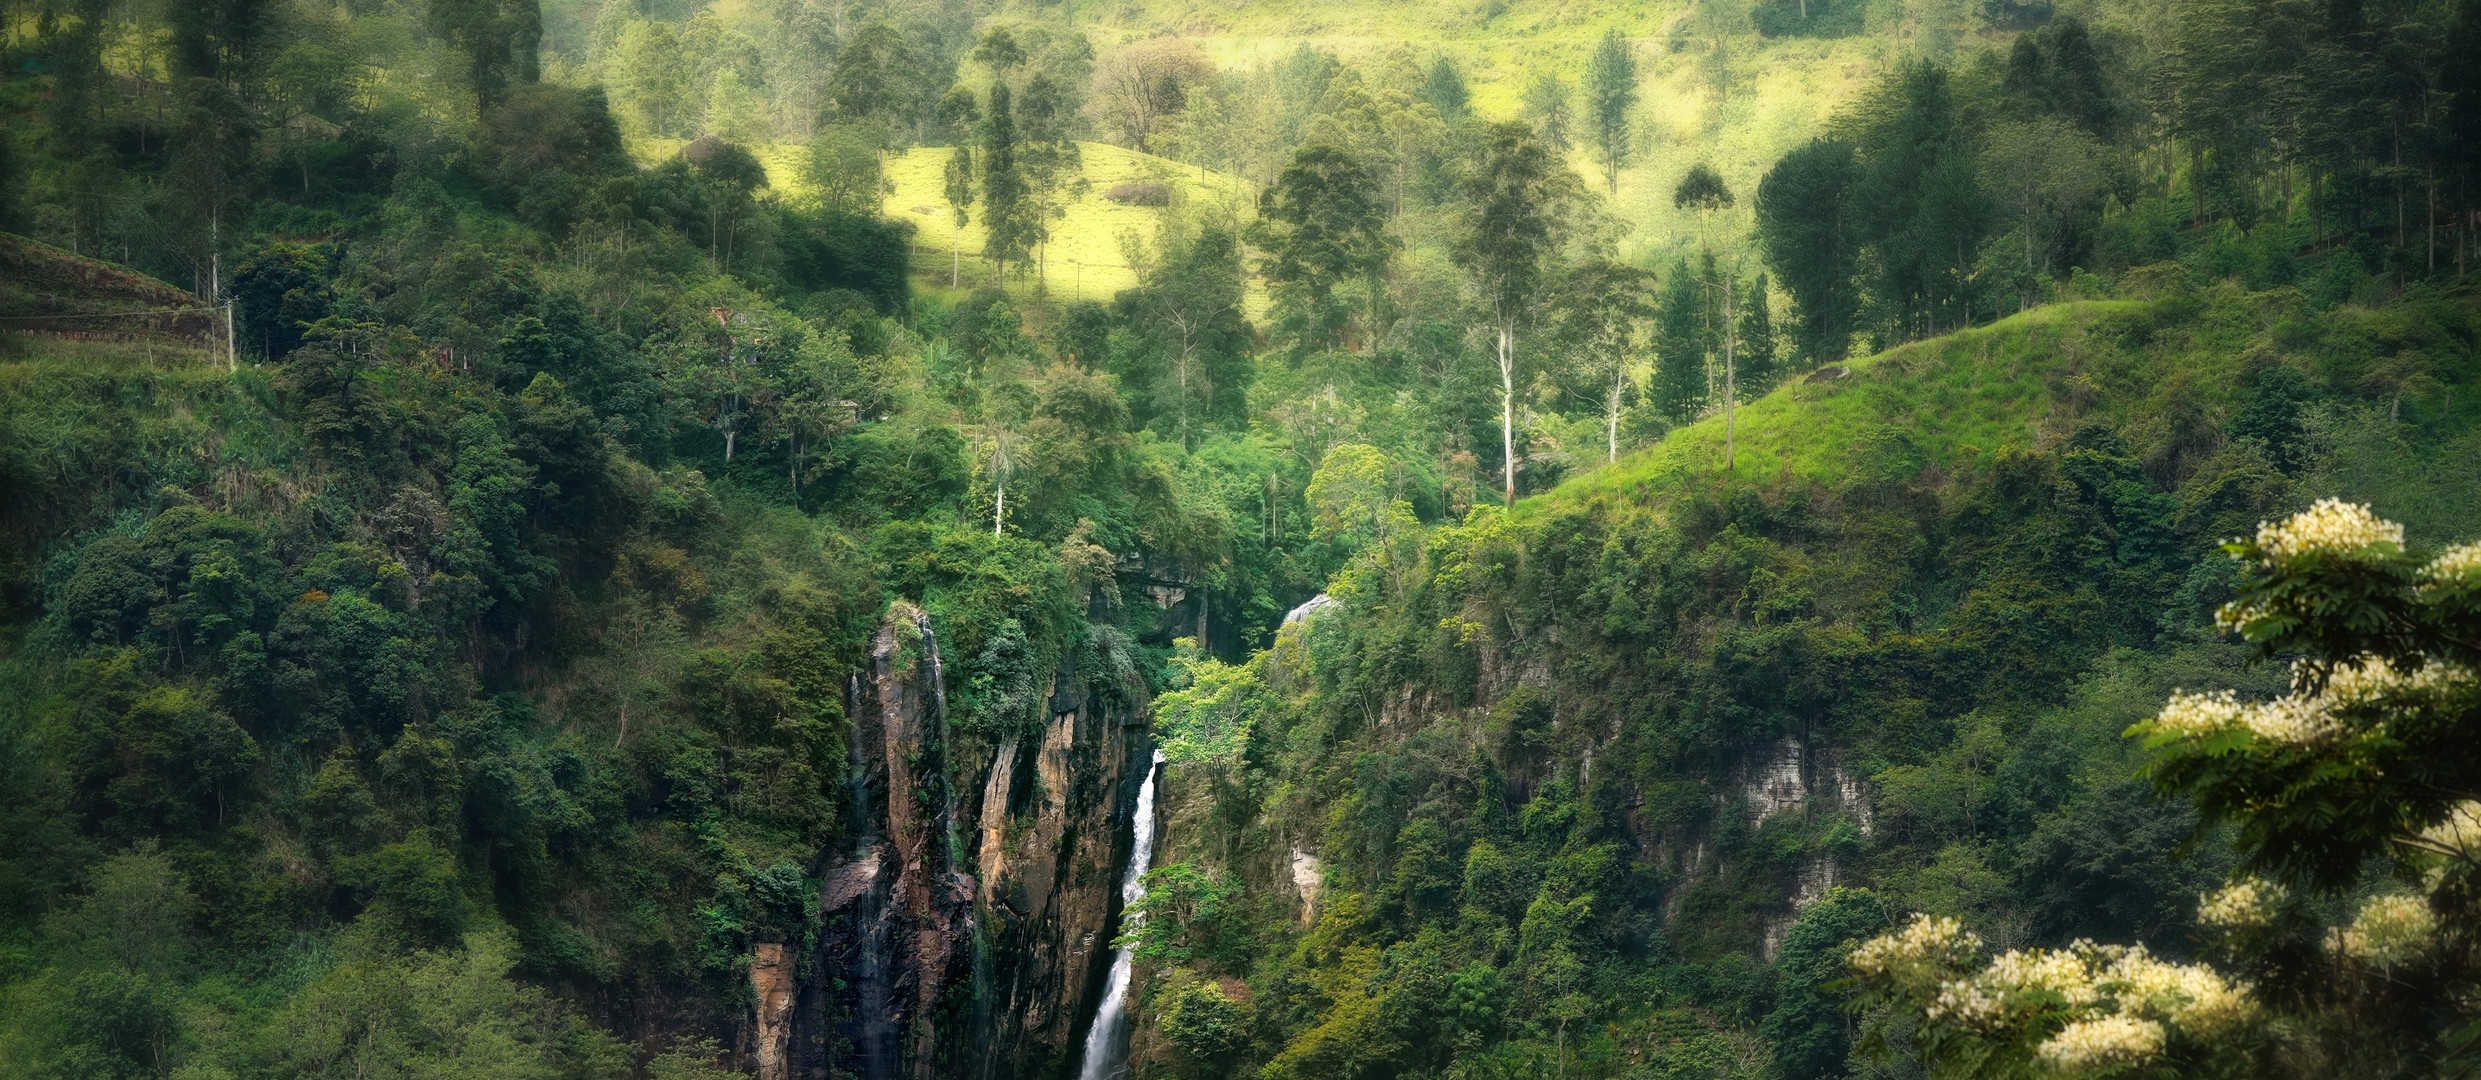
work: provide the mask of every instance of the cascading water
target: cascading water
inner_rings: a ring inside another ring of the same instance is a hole
[[[1116,950],[1102,999],[1087,1038],[1079,1080],[1104,1080],[1120,1070],[1119,1055],[1127,1021],[1126,1004],[1133,967],[1133,951],[1126,947]],[[1159,750],[1152,757],[1148,773],[1141,785],[1133,821],[1133,845],[1122,889],[1124,932],[1135,923],[1134,905],[1145,895],[1143,878],[1150,866],[1154,834],[1154,797],[1156,777],[1164,758]]]

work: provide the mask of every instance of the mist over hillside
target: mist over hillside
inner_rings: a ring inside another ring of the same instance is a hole
[[[2481,1054],[2481,286],[2481,3],[2474,0],[1696,0],[1692,3],[862,0],[0,0],[0,1078],[768,1080],[1810,1080],[1925,1077],[2459,1077]]]

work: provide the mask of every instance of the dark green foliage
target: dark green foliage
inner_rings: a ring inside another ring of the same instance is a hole
[[[846,121],[886,120],[906,117],[928,88],[922,64],[900,29],[874,19],[853,34],[838,56],[826,91],[839,119]]]
[[[499,103],[518,87],[536,83],[540,76],[539,49],[542,33],[542,18],[539,0],[428,0],[427,21],[429,29],[466,54],[468,61],[468,80],[485,110]]]
[[[1672,200],[1676,207],[1704,211],[1727,209],[1734,204],[1734,196],[1720,176],[1706,163],[1698,162],[1685,172],[1673,191]]]
[[[2035,884],[2027,898],[2044,938],[2062,938],[2071,927],[2100,939],[2143,942],[2174,955],[2186,948],[2178,935],[2192,922],[2196,898],[2220,883],[2221,860],[2204,851],[2182,859],[2177,853],[2197,832],[2195,816],[2183,806],[2153,801],[2144,783],[2131,777],[2097,775],[2054,815],[2041,819],[2023,847],[2026,877]]]
[[[243,782],[257,764],[261,753],[257,742],[224,712],[188,688],[165,686],[144,687],[142,676],[131,669],[135,655],[127,652],[101,663],[82,680],[83,704],[75,721],[77,745],[71,769],[87,814],[121,836],[188,833],[221,823],[230,803],[239,801],[247,791]]]
[[[1811,366],[1840,362],[1848,349],[1860,303],[1857,277],[1861,245],[1860,226],[1852,207],[1860,174],[1857,156],[1849,143],[1818,139],[1785,156],[1762,179],[1755,201],[1759,238],[1767,260],[1793,301],[1793,339],[1803,361]]]
[[[1004,272],[1010,264],[1020,264],[1035,245],[1041,223],[1032,216],[1030,184],[1018,160],[1020,143],[1011,90],[1004,82],[991,87],[978,134],[978,162],[982,172],[983,220],[987,235],[983,254]]]
[[[237,334],[253,343],[268,361],[281,361],[301,344],[305,330],[327,316],[330,302],[327,281],[329,269],[327,255],[314,247],[290,244],[272,244],[237,264],[231,287],[238,321]]]
[[[2020,36],[2011,48],[2002,89],[2012,103],[2024,111],[2054,115],[2078,125],[2096,137],[2107,138],[2117,133],[2120,123],[2119,111],[2103,70],[2102,58],[2084,21],[2071,15],[2054,19],[2037,30]]]
[[[1132,399],[1133,422],[1172,437],[1185,448],[1195,446],[1203,432],[1216,427],[1236,431],[1245,425],[1255,367],[1250,360],[1255,338],[1243,316],[1243,285],[1238,247],[1231,233],[1210,227],[1192,240],[1173,246],[1164,264],[1136,289],[1124,291],[1115,300],[1113,316],[1125,326],[1111,349],[1112,370]]]
[[[927,517],[955,508],[964,498],[971,481],[964,440],[951,428],[943,426],[921,429],[881,426],[858,431],[839,440],[831,455],[836,465],[825,481],[829,488],[828,500],[841,511],[861,519],[880,517],[895,519]]]
[[[1334,348],[1341,344],[1354,307],[1336,294],[1338,286],[1357,283],[1365,286],[1363,334],[1377,333],[1378,284],[1397,241],[1385,231],[1385,211],[1375,179],[1353,154],[1330,144],[1310,144],[1297,151],[1275,184],[1260,195],[1260,220],[1251,227],[1250,242],[1269,251],[1261,270],[1273,285],[1277,322],[1303,352]]]
[[[2288,471],[2298,468],[2304,461],[2306,431],[2303,425],[2305,408],[2315,401],[2315,389],[2306,376],[2296,368],[2280,364],[2263,367],[2255,373],[2245,401],[2227,426],[2232,438],[2256,440],[2268,462]]]
[[[1652,396],[1656,408],[1667,418],[1678,422],[1693,417],[1706,402],[1708,333],[1703,310],[1704,291],[1687,261],[1675,262],[1666,277],[1654,340],[1656,362]]]
[[[1768,37],[1803,37],[1836,38],[1860,33],[1864,27],[1866,5],[1848,0],[1761,0],[1752,11],[1752,23],[1757,32]]]
[[[815,214],[787,215],[777,242],[782,251],[784,280],[795,289],[815,293],[843,290],[859,295],[880,315],[902,311],[910,297],[909,252],[913,230],[905,223],[825,209]]]
[[[1429,66],[1420,89],[1420,96],[1436,110],[1442,119],[1453,125],[1462,123],[1470,114],[1470,90],[1461,72],[1445,57],[1440,56]]]
[[[1891,328],[1883,333],[1911,337],[1935,332],[1939,324],[1969,320],[1973,299],[1966,294],[1966,276],[1986,228],[1985,199],[1976,182],[1974,148],[1958,111],[1948,70],[1920,60],[1905,64],[1880,107],[1860,117],[1855,145],[1860,166],[1850,203],[1861,240],[1875,250],[1869,295],[1879,307],[1876,318]]]
[[[1064,306],[1059,319],[1052,330],[1052,351],[1062,360],[1090,370],[1103,366],[1109,359],[1112,313],[1105,305],[1091,301],[1078,301]]]
[[[2221,600],[2273,595],[2207,548],[2319,493],[2376,491],[2426,535],[2468,535],[2474,316],[2447,275],[2469,191],[2468,72],[2435,61],[2474,36],[2471,4],[2420,12],[2220,5],[2169,15],[2176,57],[2064,17],[1949,71],[1909,63],[1754,190],[1761,245],[1791,310],[1705,256],[1656,273],[1611,261],[1630,250],[1541,138],[1473,122],[1472,88],[1444,56],[1388,84],[1314,46],[1169,96],[1182,154],[1271,182],[1256,230],[1176,197],[1131,288],[1106,303],[911,288],[910,228],[878,217],[874,166],[821,208],[765,175],[766,133],[719,111],[679,156],[639,169],[621,137],[648,105],[573,77],[617,45],[525,0],[452,0],[338,16],[233,0],[170,6],[162,37],[80,0],[22,14],[7,52],[0,218],[235,304],[238,371],[180,341],[10,337],[0,379],[0,1057],[34,1076],[420,1075],[708,1077],[749,1007],[746,957],[763,942],[813,958],[823,852],[845,849],[848,692],[890,600],[918,603],[943,649],[950,726],[935,748],[959,797],[1056,688],[1150,717],[1168,747],[1161,859],[1128,937],[1159,980],[1139,988],[1146,1065],[1192,1077],[1628,1076],[1836,1075],[1846,1062],[1835,960],[1885,914],[1936,910],[2036,944],[2096,935],[2189,950],[2194,898],[2222,866],[2217,802],[2154,802],[2109,738],[2178,686],[2233,681],[2208,619]],[[1026,22],[971,38],[974,13],[786,11],[757,52],[708,18],[668,35],[715,69],[678,73],[656,126],[684,136],[726,68],[830,127],[843,160],[964,137],[948,189],[1022,278],[1077,188],[1086,35]],[[2093,139],[2096,176],[2028,284],[2000,277],[1980,190],[2002,129],[2037,121]],[[1583,138],[1612,191],[1637,146],[1638,57],[1614,30],[1585,59]],[[1720,479],[1695,458],[1728,340],[1751,419],[1797,427],[1796,453]],[[2421,634],[2434,595],[2394,564],[2304,591],[2389,649]],[[1991,318],[1998,300],[2110,297],[1864,362],[1757,402],[1787,372]],[[2343,815],[2341,827],[2237,834],[2296,861],[2356,865],[2394,820]],[[2386,774],[2460,785],[2452,726],[2402,730]],[[1857,5],[1769,0],[1755,14],[1766,34],[1845,34]],[[1268,257],[1279,355],[1249,322],[1243,236]],[[1702,166],[1674,196],[1724,229],[1734,193]],[[391,26],[447,52],[449,87],[420,87]],[[2261,794],[2268,781],[2225,758],[2160,775]],[[1499,514],[1475,491],[1523,476],[1536,499]],[[1686,427],[1648,456],[1602,465],[1671,421]],[[537,44],[562,55],[561,86],[536,80]],[[1321,592],[1332,602],[1275,637],[1284,613]]]
[[[1740,310],[1737,328],[1736,379],[1740,392],[1746,399],[1764,396],[1782,374],[1778,366],[1776,333],[1772,310],[1772,301],[1767,276],[1761,273],[1742,289],[1738,303]]]
[[[1774,1049],[1777,1068],[1789,1080],[1823,1080],[1843,1075],[1851,1039],[1833,984],[1844,977],[1850,948],[1884,928],[1885,914],[1877,898],[1863,891],[1834,888],[1808,906],[1792,924],[1777,955],[1776,1003],[1759,1028]]]
[[[562,235],[578,222],[599,188],[612,178],[635,171],[623,148],[620,132],[600,87],[581,89],[533,84],[529,77],[486,110],[476,131],[476,169],[498,203],[549,234]],[[483,4],[483,0],[457,0],[461,3]]]
[[[257,58],[274,6],[264,0],[212,0],[175,9],[171,25],[170,61],[176,79],[213,79],[236,67],[244,69]]]

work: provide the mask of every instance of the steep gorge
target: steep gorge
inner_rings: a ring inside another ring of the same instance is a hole
[[[1053,1074],[1072,1065],[1102,988],[1136,803],[1152,753],[1143,689],[1077,670],[1073,659],[1062,659],[1043,698],[1039,731],[1002,739],[985,760],[951,758],[938,638],[921,609],[901,600],[890,607],[870,645],[867,669],[851,678],[850,832],[845,847],[820,856],[819,930],[788,1015],[779,1023],[767,1013],[766,964],[752,966],[758,1006],[751,1053],[763,1080],[851,1075],[871,1080],[960,1076],[989,1080]],[[960,835],[960,818],[976,826]]]

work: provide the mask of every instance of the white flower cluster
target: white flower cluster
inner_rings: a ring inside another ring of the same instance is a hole
[[[2040,949],[2012,950],[1997,957],[1977,980],[2003,993],[2036,992],[2045,991],[2059,994],[2073,1010],[2088,1007],[2100,998],[2099,990],[2093,983],[2095,957],[2100,948],[2080,939],[2064,952]]]
[[[2096,980],[2117,1002],[2122,1011],[2167,1021],[2190,1031],[2209,1034],[2230,1030],[2255,1018],[2256,1004],[2246,984],[2230,981],[2203,965],[2169,963],[2152,957],[2139,944],[2119,953]]]
[[[2156,718],[2156,725],[2165,732],[2192,737],[2207,736],[2227,729],[2240,722],[2245,710],[2231,690],[2199,694],[2190,694],[2176,690]]]
[[[2011,950],[1996,957],[1979,973],[1939,981],[1924,1010],[1929,1022],[1960,1025],[1994,1033],[2038,1015],[2065,1011],[2069,1022],[2037,1048],[2041,1058],[2066,1071],[2142,1063],[2159,1053],[2169,1026],[2211,1036],[2253,1021],[2259,1012],[2246,984],[2230,981],[2206,966],[2164,962],[2140,946],[2104,946],[2081,940],[2062,950]],[[1855,953],[1855,966],[1868,974],[1921,964],[1970,939],[1953,921],[1920,918],[1903,934],[1878,938]]]
[[[2363,907],[2351,926],[2334,931],[2334,944],[2343,954],[2379,967],[2391,967],[2417,956],[2433,939],[2437,926],[2436,916],[2424,898],[2407,894],[2393,894],[2373,899]]]
[[[2448,548],[2433,559],[2422,571],[2422,577],[2426,583],[2439,584],[2481,577],[2481,542],[2470,542]]]
[[[2241,704],[2230,691],[2201,694],[2175,693],[2154,720],[2160,731],[2191,737],[2208,735],[2239,726],[2266,740],[2293,745],[2313,745],[2344,735],[2349,729],[2343,718],[2347,712],[2388,704],[2390,698],[2438,691],[2470,682],[2474,673],[2455,665],[2435,661],[2409,672],[2381,659],[2338,665],[2331,670],[2323,687],[2313,692],[2308,689],[2310,668],[2295,664],[2292,693],[2261,704]]]
[[[2244,878],[2227,884],[2221,888],[2201,896],[2198,918],[2205,925],[2233,929],[2263,926],[2270,920],[2273,908],[2285,897],[2281,886],[2255,878]]]
[[[2143,946],[2105,946],[2081,939],[2064,950],[2007,950],[1970,975],[1957,975],[1983,943],[1956,919],[1916,915],[1905,929],[1866,941],[1853,951],[1850,963],[1862,979],[1901,986],[1923,1003],[1927,1022],[1973,1028],[1990,1035],[2035,1033],[2054,1017],[2066,1023],[2037,1046],[2036,1054],[2053,1069],[2069,1073],[2144,1064],[2161,1054],[2167,1031],[2174,1028],[2210,1037],[2254,1021],[2259,1011],[2247,984],[2228,980],[2207,966],[2170,963],[2153,957]],[[2271,902],[2274,887],[2241,881],[2219,893],[2228,907],[2252,907]]]
[[[2331,498],[2320,500],[2309,509],[2280,522],[2262,523],[2256,536],[2257,544],[2267,558],[2278,561],[2313,553],[2350,554],[2379,543],[2403,544],[2403,526],[2377,517],[2366,504],[2350,504]]]
[[[1925,1007],[1925,1015],[1932,1021],[1950,1020],[1976,1027],[1989,1027],[1999,1019],[2004,1002],[1977,980],[1952,980],[1941,984],[1937,996]]]
[[[1850,959],[1853,970],[1864,978],[1889,979],[1900,983],[1917,981],[1922,975],[1942,972],[1945,967],[1979,950],[1981,938],[1965,929],[1955,917],[1935,918],[1918,913],[1903,931],[1870,939],[1855,948]]]
[[[2422,831],[2422,838],[2452,851],[2470,854],[2481,850],[2481,802],[2466,800],[2452,807],[2444,820]]]
[[[2071,1022],[2037,1049],[2037,1054],[2044,1063],[2062,1072],[2080,1072],[2099,1068],[2140,1064],[2160,1053],[2164,1040],[2163,1026],[2153,1021],[2125,1016],[2110,1016]]]

